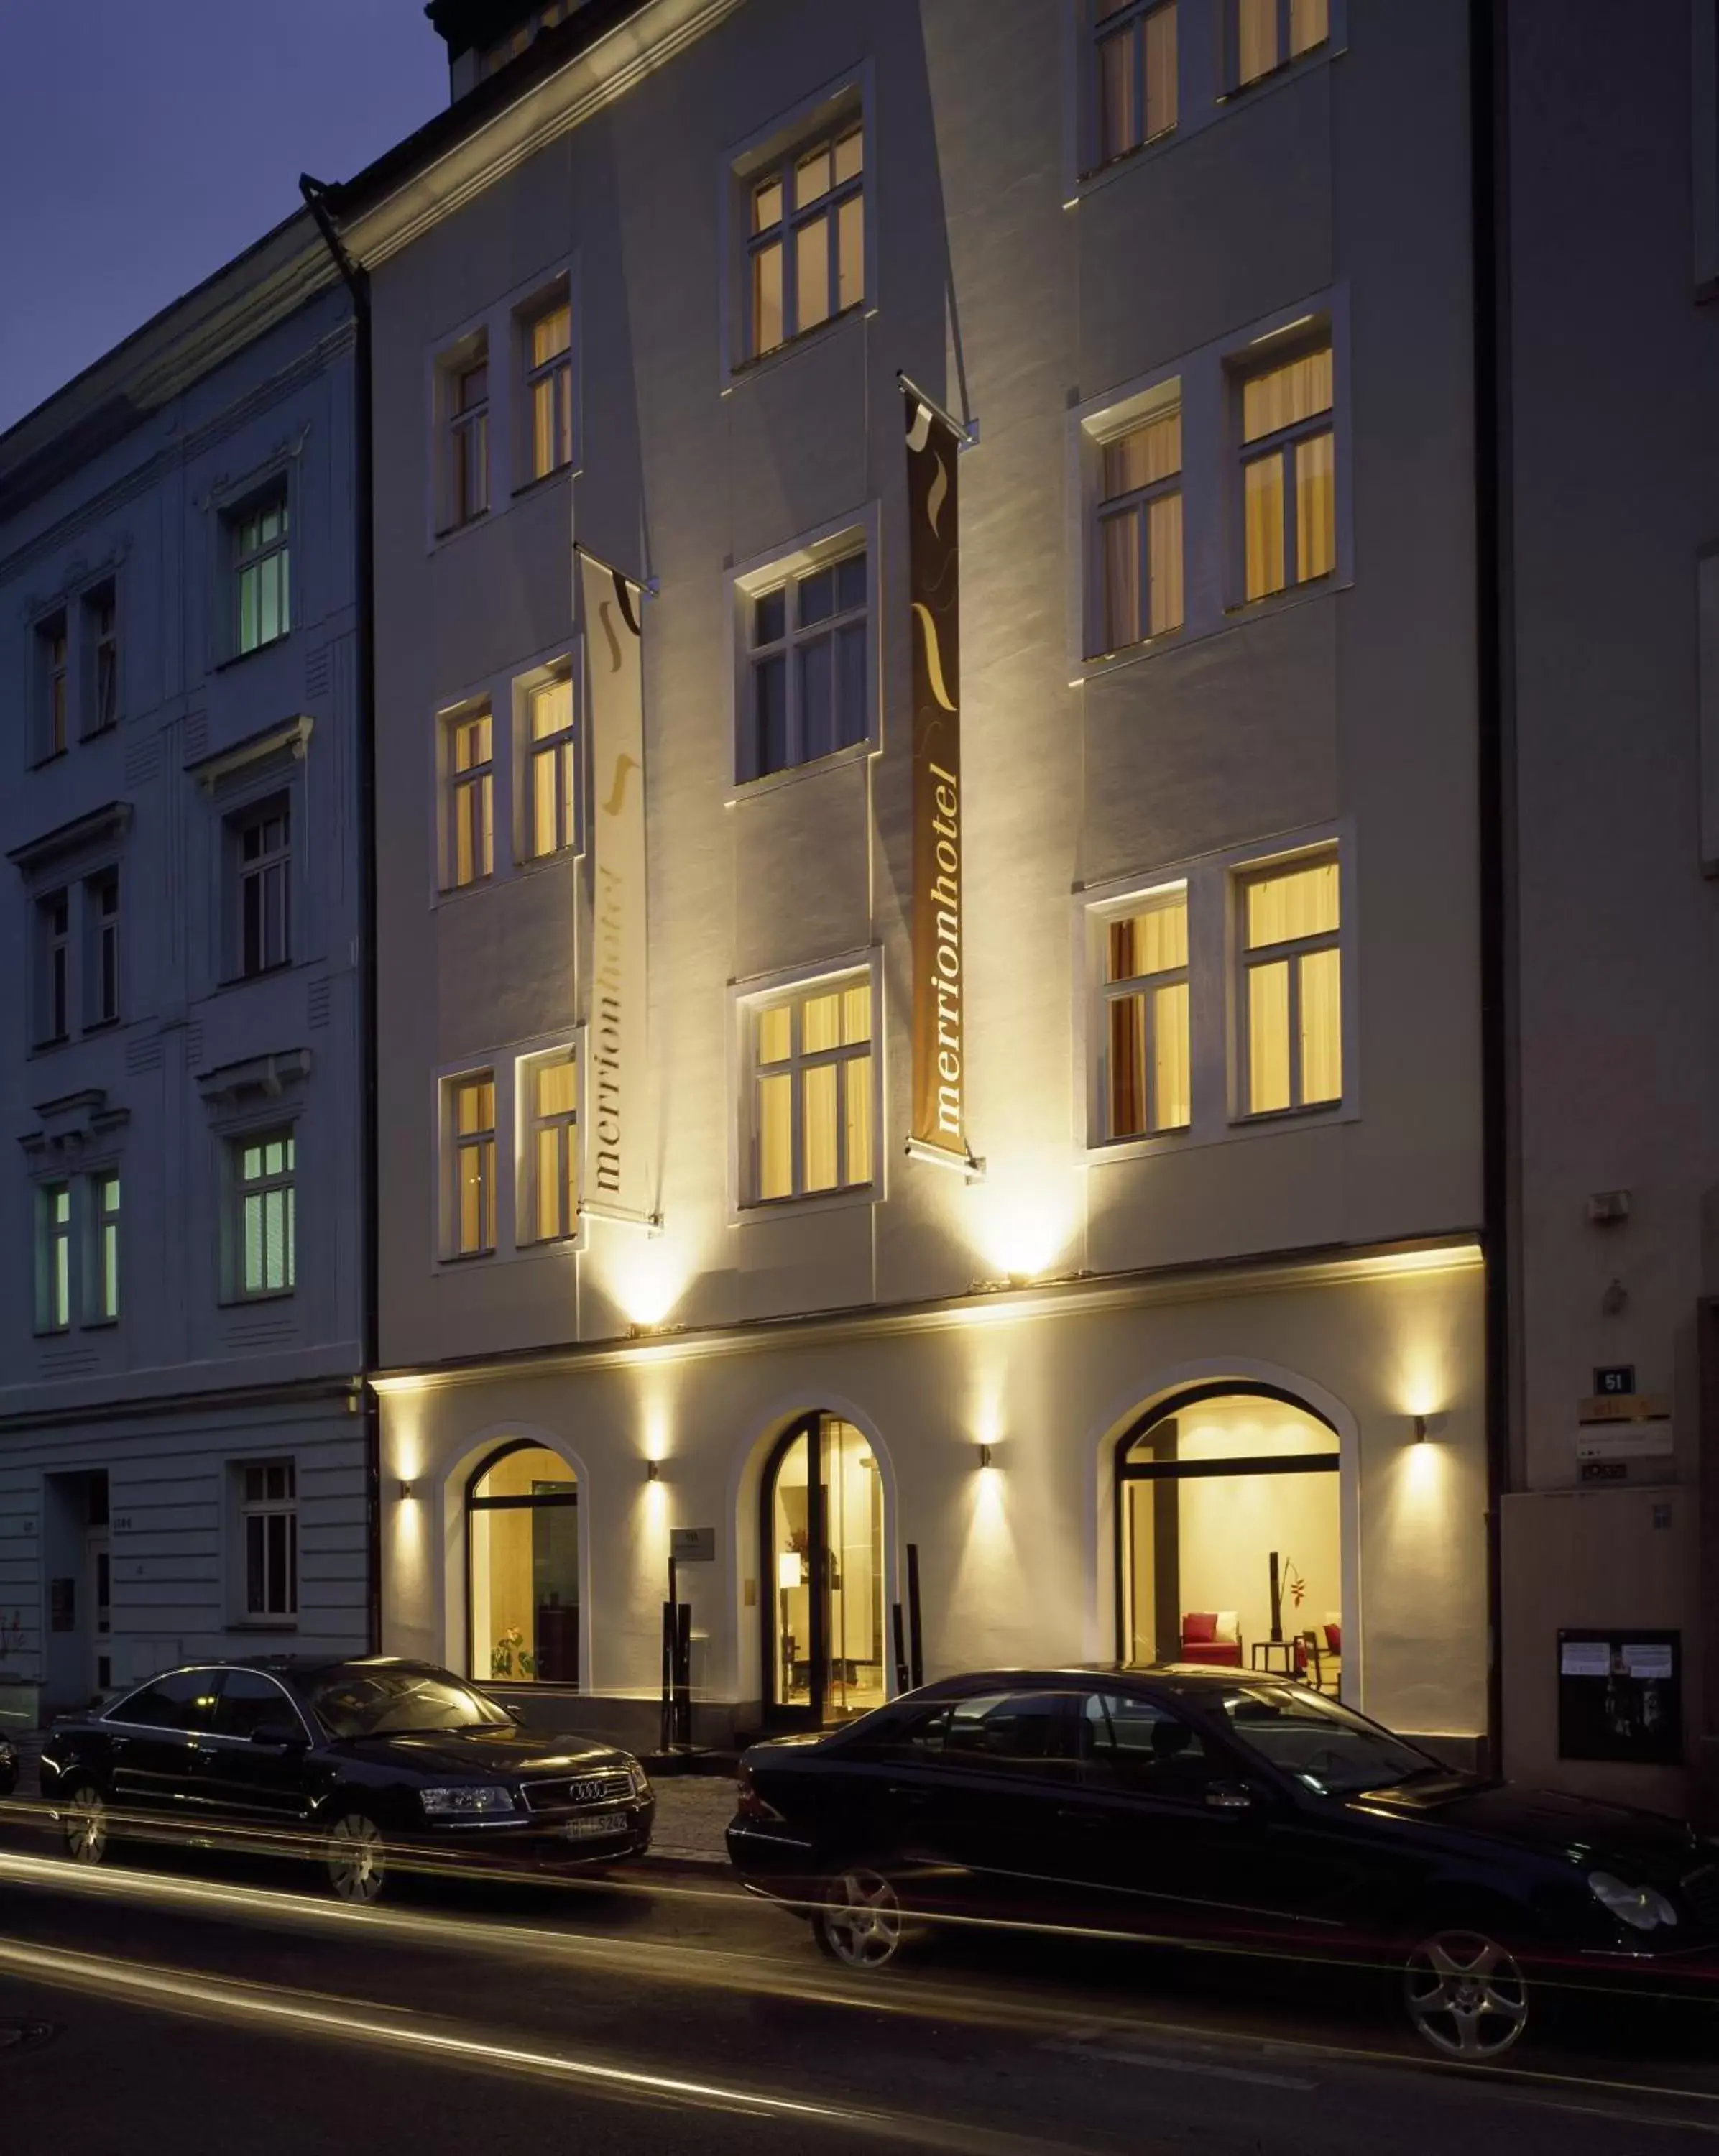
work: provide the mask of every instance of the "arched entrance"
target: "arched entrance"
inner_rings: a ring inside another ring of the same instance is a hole
[[[482,1462],[469,1481],[466,1502],[470,1624],[470,1675],[480,1682],[577,1684],[579,1670],[580,1590],[577,1476],[561,1455],[529,1439],[506,1443]]]
[[[761,1532],[765,1712],[773,1725],[817,1727],[853,1717],[883,1703],[887,1696],[884,1490],[877,1460],[863,1432],[836,1416],[813,1413],[790,1425],[772,1450],[762,1480]]]
[[[1125,1433],[1116,1449],[1119,1658],[1128,1666],[1178,1661],[1300,1675],[1329,1692],[1339,1690],[1342,1630],[1342,1563],[1338,1435],[1330,1423],[1295,1398],[1271,1389],[1213,1383],[1159,1404]]]

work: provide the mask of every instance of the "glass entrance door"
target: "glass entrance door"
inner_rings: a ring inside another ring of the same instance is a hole
[[[765,1571],[767,1707],[772,1722],[814,1727],[851,1718],[883,1703],[886,1695],[884,1511],[881,1477],[872,1450],[861,1433],[838,1418],[817,1414],[793,1427],[778,1444],[767,1473],[762,1524]]]

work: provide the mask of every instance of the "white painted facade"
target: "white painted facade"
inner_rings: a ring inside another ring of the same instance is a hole
[[[1342,1578],[1313,1584],[1314,1608],[1342,1613],[1347,1695],[1398,1726],[1473,1744],[1486,1727],[1487,1613],[1468,54],[1461,11],[1334,7],[1317,49],[1244,90],[1225,78],[1219,0],[1182,0],[1175,132],[1090,177],[1089,13],[1042,0],[665,0],[593,8],[341,192],[342,228],[372,279],[376,324],[383,1640],[485,1677],[469,1593],[467,1491],[486,1459],[525,1440],[557,1453],[578,1489],[581,1712],[653,1728],[670,1529],[714,1529],[714,1560],[685,1567],[702,1729],[756,1727],[781,1558],[760,1518],[772,1448],[799,1415],[840,1416],[870,1442],[883,1489],[888,1601],[917,1550],[928,1674],[993,1662],[1106,1661],[1119,1652],[1116,1449],[1157,1404],[1224,1381],[1291,1394],[1336,1430],[1340,1450]],[[649,865],[649,1106],[659,1234],[588,1217],[562,1242],[531,1244],[523,1059],[565,1045],[577,1052],[593,1014],[588,857],[526,858],[530,685],[565,660],[583,692],[572,542],[653,584],[643,604]],[[978,422],[961,464],[967,1127],[983,1179],[905,1157],[908,1127],[909,621],[900,372]],[[1237,879],[1250,862],[1334,845],[1341,867],[1343,1075],[1340,1097],[1304,1115],[1239,1112]],[[759,995],[837,973],[870,980],[880,1094],[870,1186],[769,1206],[754,1204],[749,1054]],[[866,552],[870,699],[852,745],[782,775],[747,779],[737,728],[747,707],[747,601],[831,536]],[[1329,335],[1337,478],[1332,567],[1316,584],[1248,605],[1239,579],[1240,374],[1310,322]],[[864,302],[778,352],[739,364],[747,308],[748,175],[824,125],[864,131]],[[1104,908],[1185,882],[1194,1014],[1188,1130],[1109,1144],[1096,1059]],[[1181,631],[1120,658],[1092,660],[1097,444],[1107,424],[1180,386],[1187,613]],[[570,470],[526,484],[521,336],[547,299],[571,297],[575,446]],[[456,889],[447,867],[457,763],[448,722],[487,704],[493,726],[493,860]],[[450,1080],[492,1074],[494,1249],[461,1256]],[[486,353],[489,506],[444,534],[453,385]]]
[[[361,1382],[358,716],[355,638],[352,324],[309,218],[297,218],[167,311],[0,439],[0,675],[6,779],[0,786],[0,974],[10,989],[0,1100],[8,1153],[0,1185],[0,1673],[42,1681],[46,1710],[73,1706],[177,1659],[252,1647],[362,1649],[367,1638],[367,1485]],[[247,1256],[247,1157],[290,1136],[295,1156]],[[63,727],[53,682],[59,622],[69,624]],[[248,921],[244,886],[264,873],[270,886]],[[251,1527],[252,1500],[280,1523]]]

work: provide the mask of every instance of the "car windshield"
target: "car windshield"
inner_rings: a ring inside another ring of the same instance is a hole
[[[1395,1784],[1428,1773],[1443,1771],[1432,1758],[1332,1701],[1301,1687],[1238,1685],[1224,1691],[1220,1707],[1235,1738],[1247,1749],[1319,1795],[1343,1795]]]
[[[511,1718],[499,1707],[449,1673],[428,1667],[398,1666],[389,1668],[345,1668],[318,1678],[309,1689],[308,1703],[334,1738],[345,1738],[401,1733],[444,1732],[512,1727]]]

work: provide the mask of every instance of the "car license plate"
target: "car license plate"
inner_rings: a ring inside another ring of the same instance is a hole
[[[571,1840],[584,1840],[613,1835],[623,1830],[625,1822],[618,1814],[597,1816],[577,1817],[567,1822],[562,1828],[563,1835]]]

